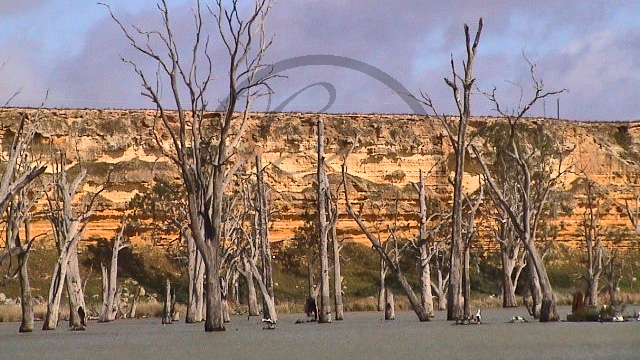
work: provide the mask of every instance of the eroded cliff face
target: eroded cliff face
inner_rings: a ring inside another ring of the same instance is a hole
[[[315,122],[321,115],[325,120],[327,144],[326,151],[329,177],[334,190],[340,181],[343,157],[358,132],[361,143],[347,161],[352,189],[351,198],[366,221],[380,229],[381,237],[386,238],[386,226],[394,222],[409,229],[407,235],[416,234],[417,194],[412,185],[418,181],[420,169],[429,174],[426,179],[430,197],[451,202],[451,189],[448,179],[451,175],[452,150],[443,128],[437,120],[409,115],[379,115],[278,113],[253,115],[247,133],[244,150],[246,154],[261,152],[263,165],[267,165],[265,178],[271,188],[273,223],[270,233],[272,241],[291,239],[296,229],[303,224],[302,215],[306,209],[314,209],[316,155]],[[5,151],[20,116],[38,119],[39,129],[32,149],[47,159],[53,148],[65,148],[72,168],[82,162],[89,174],[83,190],[93,191],[103,184],[110,172],[112,185],[104,192],[94,218],[88,227],[85,239],[96,237],[111,238],[117,229],[122,212],[134,195],[148,191],[157,179],[180,180],[177,170],[163,154],[153,136],[155,112],[150,110],[124,110],[20,109],[0,109],[0,130]],[[580,241],[579,227],[585,208],[585,196],[576,186],[578,177],[585,175],[597,182],[606,193],[603,203],[601,226],[604,232],[616,231],[626,244],[633,239],[624,206],[625,201],[636,201],[640,160],[640,123],[593,123],[528,119],[536,125],[552,132],[563,139],[566,151],[565,164],[572,164],[574,170],[562,177],[564,193],[562,200],[554,199],[550,205],[555,216],[549,218],[547,223],[556,229],[553,236],[560,241],[576,244]],[[366,241],[353,221],[342,212],[338,226],[339,237],[355,241]],[[465,184],[468,191],[474,191],[479,185],[479,166],[470,156]],[[33,232],[48,232],[50,227],[45,219],[38,219],[33,226]],[[499,119],[476,118],[471,125],[472,131]],[[151,241],[150,234],[141,234],[135,241]],[[491,240],[487,231],[483,236],[484,240]]]

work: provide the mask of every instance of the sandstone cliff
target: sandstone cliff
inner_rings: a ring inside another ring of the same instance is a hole
[[[324,117],[326,125],[328,172],[333,185],[339,183],[342,158],[357,131],[360,135],[360,146],[349,159],[349,170],[357,195],[354,199],[370,223],[379,221],[382,230],[395,219],[412,227],[416,224],[417,196],[411,184],[418,181],[419,170],[432,171],[427,180],[430,195],[449,202],[451,189],[448,180],[452,149],[438,120],[410,115],[390,115],[277,113],[253,115],[247,138],[248,150],[263,152],[263,164],[268,164],[266,180],[271,188],[272,208],[276,210],[270,235],[273,241],[289,239],[302,223],[301,216],[305,209],[313,207],[316,156],[315,151],[314,122],[320,116]],[[39,119],[39,131],[32,149],[48,157],[50,146],[66,148],[70,159],[82,162],[90,174],[83,190],[92,191],[104,183],[107,172],[111,171],[114,185],[105,191],[94,220],[89,224],[86,237],[112,237],[126,204],[135,194],[147,191],[156,179],[178,180],[179,176],[170,162],[165,158],[151,135],[154,122],[154,110],[121,110],[27,109],[3,108],[0,112],[0,134],[3,139],[9,139],[18,120],[24,114]],[[637,191],[640,160],[640,122],[618,123],[594,123],[540,119],[527,119],[564,138],[570,162],[605,189],[607,194],[601,225],[605,232],[616,230],[627,247],[636,239],[628,230],[630,226],[624,208],[625,200],[633,200]],[[576,171],[563,177],[565,194],[562,209],[556,209],[548,222],[558,230],[554,236],[559,241],[576,244],[581,240],[577,230],[584,208],[584,194],[575,187],[579,175]],[[343,214],[339,223],[339,236],[356,241],[366,241],[353,222]],[[468,166],[467,189],[472,192],[478,185],[477,166],[471,158]],[[470,126],[475,129],[499,119],[477,117]],[[50,227],[43,218],[34,223],[34,232],[48,232]],[[149,234],[142,234],[137,241],[148,241]],[[554,200],[553,206],[560,206],[560,200]]]

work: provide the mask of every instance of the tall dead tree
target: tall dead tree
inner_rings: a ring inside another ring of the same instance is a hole
[[[584,244],[587,257],[585,280],[586,282],[585,305],[591,307],[596,307],[598,304],[599,281],[603,271],[603,249],[600,236],[600,204],[596,197],[596,183],[589,178],[585,178],[584,190],[586,197],[586,211],[582,215],[582,234],[584,238]]]
[[[269,223],[268,216],[269,212],[266,191],[263,176],[263,169],[260,155],[256,155],[256,178],[257,206],[258,228],[257,228],[260,251],[260,256],[262,260],[262,279],[266,290],[270,298],[274,300],[274,292],[272,274],[271,253],[268,232]],[[268,300],[263,298],[263,317],[267,319],[273,319],[273,314],[267,312],[270,308],[267,303]]]
[[[119,251],[132,246],[127,240],[124,233],[127,225],[127,217],[126,215],[121,219],[120,230],[115,236],[113,240],[111,262],[108,270],[105,264],[101,264],[102,278],[102,293],[103,301],[100,315],[97,322],[110,322],[115,320],[119,309],[119,301],[121,293],[121,289],[117,284]]]
[[[17,264],[15,269],[9,268],[12,273],[7,277],[11,278],[17,275],[19,280],[20,286],[21,324],[19,328],[19,332],[32,332],[34,325],[34,314],[33,305],[28,268],[28,261],[30,249],[35,237],[31,237],[30,227],[31,217],[31,211],[37,200],[32,189],[28,186],[20,190],[12,200],[7,210],[6,217],[6,227],[4,228],[5,240],[5,248],[0,254],[0,264],[7,258],[16,256],[17,260]],[[23,236],[21,238],[20,229],[23,228]]]
[[[482,203],[484,195],[482,185],[480,184],[479,189],[479,193],[475,195],[475,199],[472,201],[471,197],[465,193],[465,199],[466,207],[464,223],[464,253],[463,276],[463,288],[464,310],[464,317],[467,319],[471,317],[471,311],[470,307],[471,299],[470,259],[470,251],[473,239],[476,232],[475,223],[476,215],[480,206]]]
[[[445,78],[445,82],[452,91],[458,112],[458,118],[454,120],[445,115],[440,115],[428,94],[422,94],[424,104],[432,110],[435,116],[440,119],[446,131],[455,155],[455,165],[453,183],[454,189],[453,193],[452,226],[447,307],[447,319],[452,320],[462,317],[464,313],[464,308],[461,300],[463,293],[463,267],[464,249],[463,226],[463,209],[464,205],[463,182],[465,167],[465,160],[469,144],[467,137],[467,127],[471,117],[471,95],[475,80],[473,76],[473,67],[482,30],[483,24],[481,17],[472,43],[468,25],[464,25],[466,48],[466,59],[463,63],[464,76],[458,73],[452,57],[451,62],[452,79]]]
[[[317,197],[316,195],[318,223],[317,227],[318,235],[318,243],[320,263],[320,301],[318,323],[326,323],[330,322],[330,294],[329,275],[328,252],[328,247],[329,227],[327,211],[327,198],[331,195],[326,195],[330,191],[326,175],[324,149],[324,120],[320,116],[317,121]]]
[[[342,247],[337,235],[338,208],[337,205],[337,193],[340,187],[338,185],[336,192],[336,196],[335,200],[332,200],[331,195],[331,191],[327,191],[327,206],[329,222],[329,237],[331,238],[334,281],[334,304],[335,320],[339,321],[344,320],[344,308],[342,292],[343,293],[342,279],[343,280],[341,267],[340,254]],[[325,171],[326,182],[329,183],[328,178]]]
[[[509,218],[527,251],[527,264],[535,271],[530,278],[537,276],[542,296],[540,314],[540,322],[559,321],[553,290],[540,252],[535,243],[538,226],[543,214],[544,206],[547,202],[550,191],[558,185],[561,178],[571,167],[564,163],[566,150],[560,136],[548,133],[543,125],[532,126],[523,123],[523,118],[534,104],[546,97],[560,93],[565,90],[545,92],[542,81],[535,75],[535,65],[526,59],[528,63],[534,91],[529,101],[510,112],[503,109],[496,96],[496,89],[486,95],[494,105],[496,110],[507,122],[507,133],[503,140],[504,155],[513,165],[514,175],[511,180],[517,183],[517,204],[511,203],[495,179],[494,175],[480,151],[473,144],[471,147],[483,170],[483,175],[489,188]]]
[[[54,330],[57,326],[60,303],[63,289],[66,283],[67,291],[69,298],[70,314],[69,321],[71,329],[82,330],[85,326],[82,314],[86,309],[82,284],[80,277],[78,261],[78,244],[86,227],[88,219],[92,216],[95,202],[104,187],[95,193],[86,195],[82,204],[75,205],[74,200],[87,174],[87,170],[80,165],[80,170],[72,181],[68,181],[67,158],[63,152],[59,152],[53,160],[54,164],[53,187],[51,194],[47,194],[47,199],[49,206],[49,220],[52,226],[55,240],[58,251],[58,258],[53,273],[50,287],[46,314],[42,330]]]
[[[156,106],[158,119],[154,129],[156,141],[167,157],[179,168],[187,195],[191,232],[205,265],[206,314],[205,331],[224,331],[221,291],[219,281],[222,234],[223,200],[227,185],[241,162],[237,157],[239,146],[243,140],[249,116],[249,98],[257,95],[261,88],[267,88],[271,73],[262,74],[264,55],[273,40],[265,35],[265,21],[272,4],[272,0],[256,0],[252,7],[241,6],[238,0],[226,1],[216,0],[214,6],[202,9],[200,1],[195,0],[193,39],[188,53],[180,53],[180,48],[185,48],[176,38],[166,0],[161,0],[158,6],[162,20],[161,29],[147,31],[135,26],[127,26],[109,10],[112,18],[124,34],[130,46],[157,66],[158,71],[150,77],[144,70],[132,61],[127,60],[142,81],[143,93]],[[209,88],[215,78],[210,43],[214,36],[222,43],[226,65],[225,75],[227,96],[220,106],[220,116],[206,116]],[[214,34],[208,34],[205,19],[210,14],[214,25]],[[235,117],[238,104],[245,96],[244,116]],[[160,83],[170,89],[167,101],[162,96]],[[169,108],[177,109],[175,113],[170,113]]]

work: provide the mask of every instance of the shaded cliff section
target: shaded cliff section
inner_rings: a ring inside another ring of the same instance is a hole
[[[387,224],[396,223],[417,234],[417,194],[412,184],[417,182],[420,170],[428,172],[427,183],[429,197],[447,203],[451,202],[450,171],[452,167],[452,151],[443,127],[436,119],[409,115],[268,113],[252,115],[245,143],[245,154],[261,152],[263,165],[267,165],[265,178],[271,190],[273,223],[270,234],[272,242],[291,239],[296,229],[303,225],[304,210],[314,208],[316,155],[315,122],[320,116],[325,119],[327,146],[327,170],[333,191],[340,181],[343,157],[357,133],[360,137],[360,145],[349,159],[348,166],[355,207],[362,212],[363,218],[379,228],[384,239]],[[148,192],[156,180],[179,181],[178,171],[167,159],[153,137],[155,110],[35,109],[2,108],[0,112],[0,134],[5,152],[20,117],[25,116],[38,120],[38,133],[31,149],[46,161],[55,149],[64,148],[72,161],[71,168],[84,165],[89,175],[83,191],[97,190],[111,171],[112,185],[104,191],[93,221],[89,224],[85,238],[111,238],[117,229],[122,212],[134,195]],[[575,245],[580,243],[579,227],[586,204],[579,185],[581,173],[596,181],[606,193],[606,205],[601,222],[603,229],[619,229],[624,244],[634,241],[624,207],[625,201],[636,201],[640,163],[640,122],[616,122],[602,123],[539,119],[525,120],[562,138],[568,153],[567,159],[576,170],[563,177],[563,192],[551,204],[548,226],[554,229],[553,239]],[[338,237],[366,243],[356,224],[342,211],[338,225]],[[479,181],[477,164],[470,157],[465,184],[468,191],[475,191]],[[501,119],[478,117],[470,124],[473,131]],[[50,228],[45,219],[38,219],[33,226],[33,232],[48,232]],[[141,233],[135,241],[162,243],[162,239],[151,239],[149,234]],[[490,232],[484,232],[483,239],[490,246]]]

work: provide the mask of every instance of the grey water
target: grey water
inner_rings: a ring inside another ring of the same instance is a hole
[[[234,316],[223,333],[204,333],[203,324],[187,324],[180,322],[163,326],[158,319],[122,320],[106,324],[90,323],[85,332],[73,332],[66,330],[66,324],[61,322],[58,330],[45,332],[38,330],[29,334],[18,334],[18,323],[0,323],[0,359],[208,359],[490,359],[613,359],[617,360],[640,359],[640,320],[621,323],[543,323],[531,322],[519,324],[508,323],[512,316],[526,316],[524,309],[488,309],[483,312],[483,323],[478,325],[455,325],[445,320],[445,312],[439,312],[431,322],[420,323],[412,312],[399,312],[395,321],[383,321],[381,313],[345,313],[345,321],[335,321],[329,324],[304,323],[296,324],[297,319],[304,318],[303,314],[281,316],[275,330],[265,330],[257,317]],[[567,309],[561,308],[561,317],[566,318]]]

